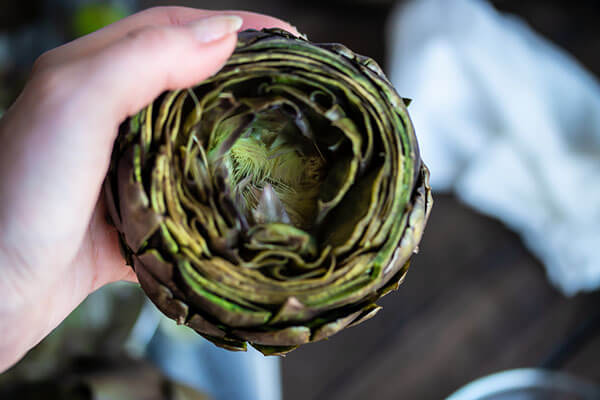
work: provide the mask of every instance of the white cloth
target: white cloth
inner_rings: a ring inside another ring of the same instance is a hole
[[[397,8],[389,20],[390,76],[400,95],[414,99],[409,108],[425,161],[431,169],[431,181],[435,191],[453,191],[465,202],[483,213],[496,217],[520,234],[524,242],[545,264],[550,280],[567,295],[600,287],[600,84],[570,56],[536,34],[522,21],[514,17],[500,14],[488,2],[476,0],[416,0]]]

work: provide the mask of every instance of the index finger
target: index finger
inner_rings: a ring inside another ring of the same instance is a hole
[[[239,15],[243,20],[242,30],[246,29],[279,28],[298,35],[296,28],[290,24],[277,18],[252,12],[231,10],[218,11],[214,10],[206,10],[183,7],[154,7],[134,14],[97,31],[49,51],[42,56],[36,63],[36,68],[41,68],[73,61],[73,60],[92,55],[130,33],[144,27],[151,26],[170,26],[185,25],[196,20],[218,14]]]

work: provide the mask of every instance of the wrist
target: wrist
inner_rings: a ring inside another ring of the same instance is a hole
[[[35,280],[27,281],[27,266],[19,262],[17,257],[10,255],[0,244],[0,374],[16,363],[48,333],[54,328],[47,322],[53,319],[52,312],[52,306],[54,299],[49,288],[35,287]]]
[[[23,258],[12,252],[8,252],[0,241],[0,316],[17,313],[22,310],[26,309],[30,304],[28,293],[30,289],[24,281],[28,269],[20,259]]]

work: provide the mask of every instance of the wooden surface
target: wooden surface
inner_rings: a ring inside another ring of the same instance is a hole
[[[283,360],[284,400],[441,399],[468,382],[484,375],[510,368],[538,366],[550,358],[567,338],[578,332],[589,332],[584,323],[598,313],[599,292],[566,299],[548,283],[542,265],[528,253],[517,236],[495,221],[477,214],[458,203],[453,197],[438,195],[419,255],[415,259],[405,282],[399,290],[380,301],[385,309],[366,324],[341,332],[328,341],[305,346],[293,352]],[[372,57],[385,67],[385,21],[392,2],[388,1],[327,1],[229,0],[212,1],[192,0],[164,1],[145,0],[141,5],[173,4],[222,9],[249,9],[274,15],[294,23],[314,41],[342,42],[358,52]],[[537,30],[573,54],[596,74],[600,74],[600,29],[596,21],[599,9],[597,1],[583,0],[574,3],[548,0],[493,0],[495,6],[521,16]],[[563,355],[571,356],[563,370],[600,382],[600,335],[573,357],[574,348],[567,347]]]
[[[458,203],[453,197],[438,195],[419,255],[415,258],[406,280],[399,290],[382,299],[384,310],[372,320],[338,334],[328,341],[305,346],[289,354],[283,361],[284,400],[307,399],[349,400],[356,399],[441,399],[473,379],[504,369],[538,366],[552,354],[566,337],[591,316],[597,314],[600,293],[566,299],[549,285],[541,265],[525,250],[517,236],[507,230],[498,222],[476,214]],[[600,380],[600,340],[596,340],[568,364],[566,370],[591,379]]]

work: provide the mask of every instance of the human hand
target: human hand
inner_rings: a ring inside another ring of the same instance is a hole
[[[113,143],[119,125],[126,117],[134,114],[165,90],[188,87],[205,79],[219,70],[234,50],[237,29],[277,27],[296,32],[289,24],[269,16],[237,11],[218,12],[175,7],[166,7],[146,10],[44,54],[36,62],[30,79],[20,96],[0,121],[0,372],[11,366],[61,322],[87,295],[105,284],[120,280],[135,280],[135,275],[120,256],[116,231],[106,223],[104,205],[100,195],[102,183],[108,167]]]

